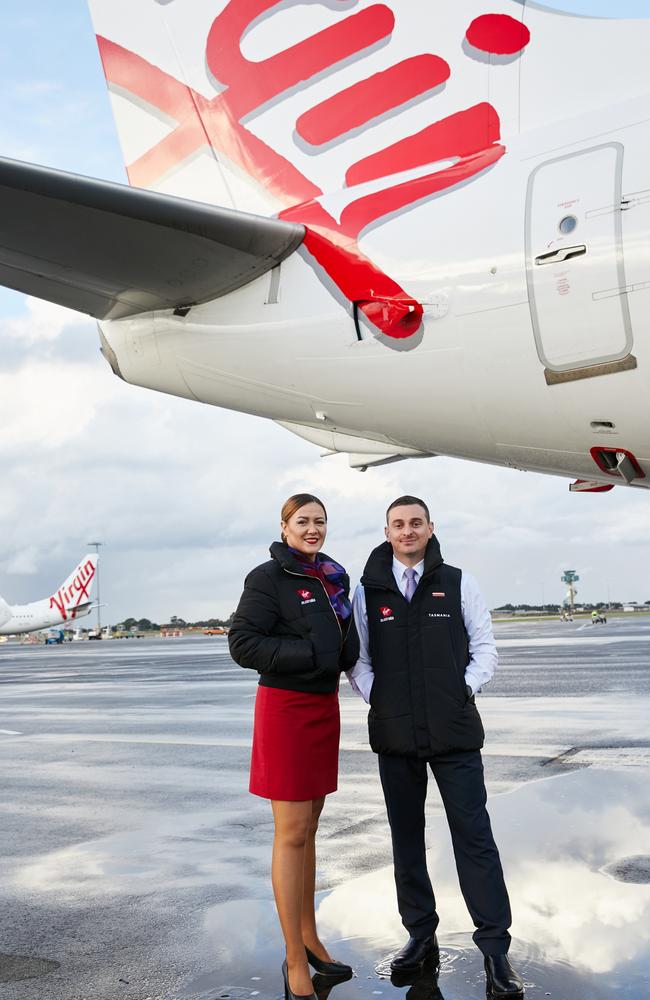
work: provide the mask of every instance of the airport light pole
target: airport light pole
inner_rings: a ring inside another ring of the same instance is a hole
[[[106,543],[96,541],[86,543],[91,547],[94,548],[97,556],[97,628],[101,638],[101,626],[100,603],[100,583],[99,560],[99,548]]]

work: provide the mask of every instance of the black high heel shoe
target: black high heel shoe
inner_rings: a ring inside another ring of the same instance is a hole
[[[316,971],[322,975],[340,978],[350,978],[353,974],[353,970],[351,966],[335,961],[330,962],[319,959],[309,948],[305,947],[307,958],[309,963]]]
[[[288,968],[286,958],[282,964],[282,972],[284,983],[284,994],[285,1000],[317,1000],[316,994],[312,992],[306,995],[300,995],[292,993],[289,983]]]
[[[341,983],[349,981],[352,977],[350,975],[340,976],[325,976],[317,972],[313,977],[312,981],[317,1000],[329,1000],[331,992],[337,988]]]

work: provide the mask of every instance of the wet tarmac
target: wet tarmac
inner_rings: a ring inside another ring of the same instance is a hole
[[[268,803],[247,794],[247,775],[255,676],[231,664],[223,638],[75,644],[55,648],[0,645],[0,867],[0,993],[9,1000],[184,1000],[276,1000],[281,994],[281,944],[269,882],[272,825]],[[512,958],[527,982],[526,997],[565,1000],[647,1000],[650,986],[650,618],[616,619],[607,625],[516,622],[496,626],[501,658],[498,676],[478,701],[488,735],[484,755],[491,813],[514,909]],[[357,975],[347,983],[315,982],[320,1000],[390,1000],[477,1000],[486,994],[481,957],[470,940],[471,926],[458,889],[446,824],[434,789],[428,805],[429,866],[439,901],[441,964],[414,983],[391,983],[386,960],[406,940],[395,906],[388,832],[375,759],[365,741],[365,707],[343,683],[342,692],[343,733],[339,792],[328,799],[319,834],[318,915],[322,936],[336,957],[353,965]]]

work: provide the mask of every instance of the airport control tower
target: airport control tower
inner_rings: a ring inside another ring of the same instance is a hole
[[[580,579],[575,570],[570,569],[565,571],[561,578],[563,582],[567,584],[567,595],[564,602],[568,607],[569,612],[572,614],[574,609],[575,597],[577,590],[574,584]]]

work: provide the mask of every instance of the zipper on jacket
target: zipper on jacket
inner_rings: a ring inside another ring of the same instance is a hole
[[[341,635],[342,643],[342,649],[345,638],[337,615],[332,606],[324,584],[320,578],[311,576],[310,574],[301,574],[290,570],[285,567],[281,568],[289,574],[302,578],[306,578],[312,580],[316,580],[321,586],[324,592],[328,605],[334,616]]]

